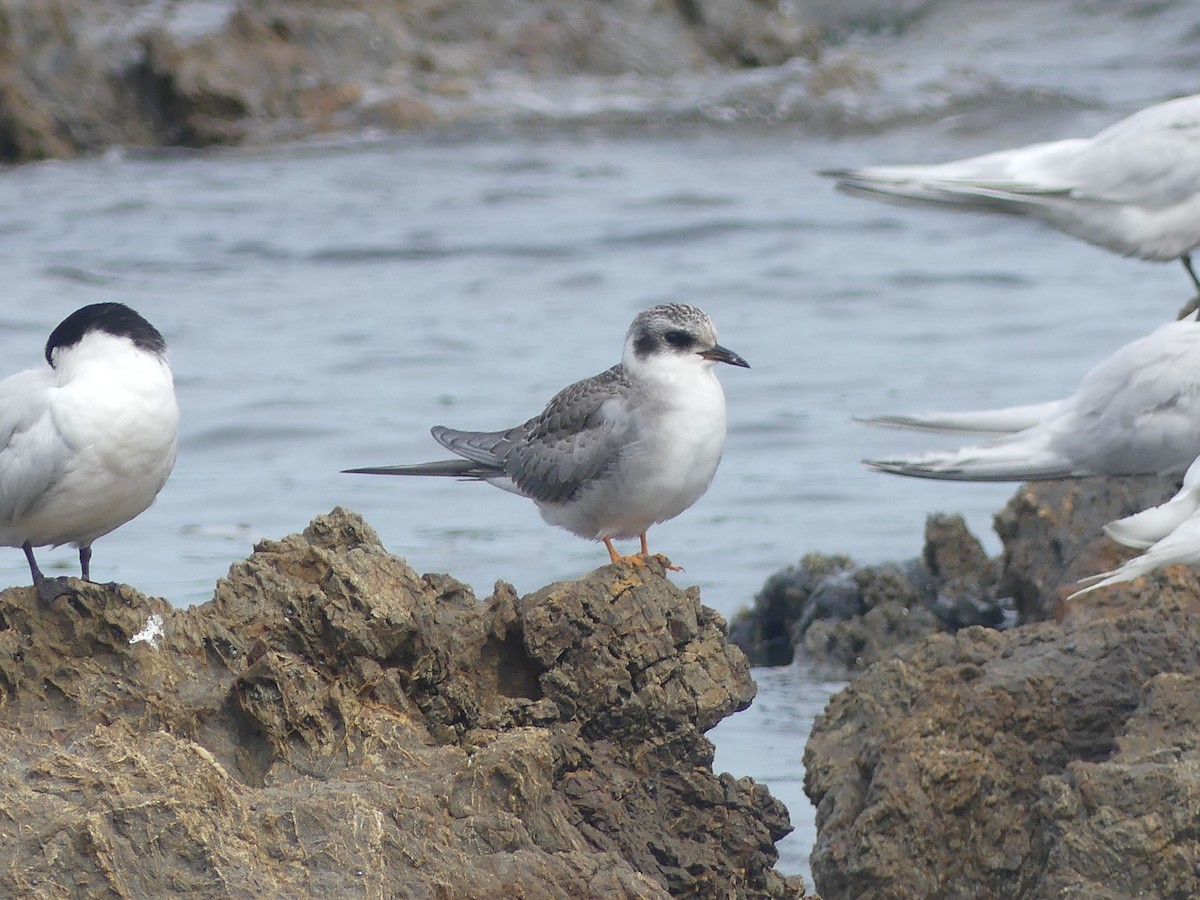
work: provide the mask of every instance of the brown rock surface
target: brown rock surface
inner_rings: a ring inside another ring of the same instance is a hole
[[[1200,842],[1197,838],[1200,754],[1200,576],[1188,567],[1173,567],[1123,587],[1088,595],[1066,606],[1059,601],[1076,577],[1123,558],[1099,533],[1099,524],[1171,492],[1172,486],[1158,479],[1095,480],[1024,487],[1002,515],[1008,571],[1021,570],[1027,610],[1056,611],[1062,622],[1040,622],[1002,632],[977,627],[926,639],[869,668],[831,701],[805,748],[806,790],[818,807],[818,840],[811,859],[816,886],[826,898],[1200,897]]]
[[[995,520],[996,530],[1004,545],[1000,591],[1012,597],[1021,622],[1041,621],[1061,615],[1061,600],[1073,591],[1079,578],[1110,569],[1137,553],[1108,540],[1102,530],[1106,523],[1161,503],[1177,491],[1181,479],[1150,476],[1114,478],[1095,478],[1023,484]]]
[[[46,606],[26,587],[0,592],[0,896],[244,896],[644,897],[669,896],[802,897],[802,885],[773,871],[775,841],[789,831],[787,812],[760,785],[711,772],[712,747],[702,732],[750,701],[755,691],[742,653],[726,644],[722,619],[664,578],[661,570],[610,566],[521,598],[502,582],[483,603],[448,576],[420,576],[386,551],[358,516],[337,509],[297,535],[262,543],[219,584],[212,602],[182,611],[123,586],[83,584]],[[147,625],[158,620],[163,634],[150,640]]]

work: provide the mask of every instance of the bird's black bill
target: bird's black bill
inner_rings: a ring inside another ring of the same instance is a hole
[[[699,355],[706,359],[718,362],[723,362],[732,365],[740,367],[750,368],[749,363],[738,354],[721,345],[717,344],[712,349],[700,352]]]

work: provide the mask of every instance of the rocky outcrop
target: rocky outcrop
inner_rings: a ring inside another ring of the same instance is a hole
[[[1140,597],[1139,606],[1114,615],[1029,626],[1003,633],[978,627],[930,638],[908,653],[870,668],[833,699],[816,726],[805,751],[806,790],[817,807],[818,840],[811,857],[817,888],[827,897],[1183,897],[1200,896],[1200,842],[1196,842],[1194,793],[1200,773],[1200,695],[1195,692],[1200,653],[1200,581],[1190,574],[1175,587]]]
[[[282,541],[264,541],[220,583],[211,603],[182,611],[123,586],[81,584],[46,606],[26,587],[0,592],[0,894],[7,896],[246,896],[661,897],[672,896],[802,897],[802,885],[773,871],[775,841],[790,830],[786,810],[753,781],[712,774],[712,747],[702,732],[752,700],[754,689],[743,655],[725,643],[723,620],[663,577],[662,570],[611,566],[520,598],[503,582],[482,602],[449,576],[418,576],[402,561],[387,554],[370,528],[352,514],[337,510]]]
[[[821,662],[835,662],[855,671],[894,654],[899,647],[931,634],[976,625],[1001,628],[1062,617],[1064,601],[1082,577],[1114,568],[1135,553],[1105,537],[1104,524],[1161,503],[1179,488],[1178,478],[1124,477],[1023,484],[994,521],[1004,549],[1000,558],[990,561],[977,538],[970,534],[960,516],[931,515],[927,521],[922,556],[911,561],[859,567],[849,557],[812,555],[769,578],[751,606],[735,615],[729,636],[756,665],[788,665],[798,651]]]
[[[659,78],[717,67],[734,68],[779,64],[795,56],[814,53],[814,40],[791,16],[789,4],[756,0],[458,0],[454,3],[411,3],[398,0],[342,0],[336,4],[303,0],[187,0],[166,4],[144,0],[107,0],[82,4],[69,0],[0,0],[0,162],[55,157],[117,145],[181,145],[193,147],[278,141],[343,129],[400,128],[492,119],[497,77],[514,76],[550,86],[565,76],[609,77],[630,74]]]
[[[922,558],[906,562],[859,567],[847,556],[808,555],[798,564],[770,577],[751,606],[733,619],[729,636],[757,665],[787,665],[798,651],[821,662],[835,662],[855,671],[894,654],[899,646],[934,633],[979,624],[998,626],[1013,624],[1008,600],[997,597],[997,567],[959,516],[929,516]]]
[[[1053,617],[1004,632],[975,626],[909,644],[857,676],[818,719],[805,751],[806,791],[817,806],[818,841],[810,859],[817,887],[825,897],[1103,898],[1200,896],[1200,843],[1197,839],[1195,801],[1200,763],[1200,573],[1182,565],[1066,603],[1076,577],[1110,567],[1132,553],[1101,537],[1099,525],[1170,495],[1175,485],[1156,479],[1115,479],[1023,486],[997,521],[1005,540],[1004,573],[1027,615]]]
[[[1085,576],[1109,570],[1136,553],[1108,539],[1102,531],[1104,524],[1161,503],[1177,491],[1181,479],[1141,476],[1137,477],[1084,479],[1023,484],[995,520],[996,530],[1004,545],[1000,592],[1011,598],[1022,622],[1042,621],[1060,616],[1062,600],[1076,589],[1076,581]]]

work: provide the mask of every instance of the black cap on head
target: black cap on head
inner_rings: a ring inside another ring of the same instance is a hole
[[[143,316],[123,304],[114,301],[83,306],[65,318],[51,333],[46,344],[44,354],[48,363],[53,366],[53,350],[76,345],[88,332],[103,331],[118,337],[128,337],[136,347],[145,351],[160,354],[166,352],[166,344],[160,333]]]

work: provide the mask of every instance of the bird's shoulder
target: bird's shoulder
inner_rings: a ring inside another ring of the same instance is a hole
[[[572,384],[555,394],[540,413],[525,423],[524,430],[530,441],[559,435],[565,432],[576,433],[602,424],[610,404],[619,403],[632,387],[628,374],[622,365],[618,364],[603,372]]]
[[[1192,421],[1200,411],[1200,381],[1192,374],[1200,369],[1200,324],[1192,322],[1172,322],[1123,347],[1092,369],[1084,378],[1071,403],[1064,407],[1061,421],[1082,441],[1096,440],[1093,430],[1164,429],[1163,434],[1178,434],[1181,423]]]
[[[1151,209],[1175,205],[1193,194],[1200,183],[1200,95],[1148,108],[1098,133],[1069,164],[1065,175],[1077,197],[1108,202],[1136,202]]]

